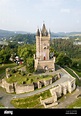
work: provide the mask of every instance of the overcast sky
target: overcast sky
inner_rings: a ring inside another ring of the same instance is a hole
[[[37,28],[42,28],[43,21],[45,23],[48,30],[50,29],[53,32],[66,32],[77,31],[81,31],[81,0],[0,0],[0,29],[4,29],[14,31],[21,31],[32,32],[36,32]]]

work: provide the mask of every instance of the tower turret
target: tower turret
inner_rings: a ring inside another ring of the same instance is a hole
[[[40,36],[40,32],[38,28],[37,31],[36,36]]]

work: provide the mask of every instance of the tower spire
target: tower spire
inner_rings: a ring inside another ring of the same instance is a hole
[[[48,36],[48,33],[45,25],[44,22],[42,28],[41,32],[42,36]]]
[[[40,32],[38,27],[37,31],[36,36],[40,36]]]

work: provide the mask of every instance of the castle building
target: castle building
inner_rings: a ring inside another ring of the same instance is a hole
[[[36,55],[34,55],[34,59],[35,63],[34,68],[35,66],[35,70],[49,70],[50,72],[50,70],[54,71],[55,69],[55,57],[52,57],[51,60],[49,55],[50,53],[49,54],[50,50],[49,52],[50,44],[50,32],[49,34],[46,28],[44,23],[42,29],[42,30],[37,29],[36,38]]]

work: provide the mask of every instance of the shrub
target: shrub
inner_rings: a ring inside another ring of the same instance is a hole
[[[33,81],[33,79],[31,79],[31,84]]]
[[[30,78],[27,78],[27,82],[29,79]]]
[[[12,68],[11,73],[16,73],[16,71],[17,70],[13,69]]]
[[[26,82],[24,81],[21,83],[26,84]]]
[[[21,74],[21,70],[18,70],[18,73]]]
[[[24,71],[22,71],[21,74],[22,76],[26,75]]]
[[[26,76],[31,76],[33,74],[30,73]]]

